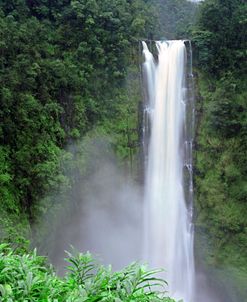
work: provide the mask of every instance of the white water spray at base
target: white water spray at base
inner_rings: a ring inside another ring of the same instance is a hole
[[[151,267],[164,268],[166,272],[164,277],[168,281],[170,294],[178,299],[182,299],[186,302],[193,302],[194,290],[194,266],[193,243],[192,208],[193,187],[192,182],[192,162],[191,155],[192,141],[189,142],[186,128],[187,95],[185,75],[186,63],[186,48],[183,41],[167,41],[163,42],[156,42],[158,53],[158,62],[156,63],[145,42],[143,42],[143,52],[145,59],[143,66],[148,94],[144,111],[148,114],[149,126],[144,125],[144,129],[150,128],[150,133],[147,159],[145,189],[144,232],[145,236],[144,243],[144,258]],[[185,170],[186,168],[189,188],[185,199]]]

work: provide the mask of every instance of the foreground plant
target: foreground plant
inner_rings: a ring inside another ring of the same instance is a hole
[[[136,301],[145,302],[174,302],[174,300],[165,296],[165,291],[163,290],[166,285],[165,281],[155,276],[160,270],[148,271],[146,267],[135,263],[118,272],[112,272],[111,267],[105,267],[97,263],[93,258],[90,253],[83,254],[79,253],[74,254],[68,253],[68,257],[66,260],[69,264],[67,268],[67,272],[64,278],[58,277],[51,266],[47,266],[45,257],[37,256],[35,249],[32,253],[20,255],[15,253],[5,244],[0,244],[0,301],[5,302],[30,302],[34,301],[45,302],[94,302],[98,301],[115,302],[132,302]]]

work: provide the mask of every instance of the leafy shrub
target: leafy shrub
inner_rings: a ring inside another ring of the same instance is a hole
[[[165,281],[155,276],[160,270],[148,271],[144,266],[134,263],[118,272],[112,272],[111,267],[105,267],[98,264],[92,257],[90,253],[83,254],[79,253],[74,254],[68,253],[68,257],[66,260],[69,264],[65,277],[61,278],[56,275],[53,268],[47,265],[45,257],[38,256],[35,250],[31,253],[16,254],[11,250],[7,244],[0,244],[0,301],[4,302],[23,301],[30,301],[83,302],[104,301],[111,302],[154,301],[167,302],[174,302],[173,298],[167,298],[163,289],[166,283]]]

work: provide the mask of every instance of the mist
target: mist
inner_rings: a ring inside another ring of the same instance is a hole
[[[64,259],[66,255],[65,251],[70,251],[72,246],[80,252],[90,252],[103,264],[112,266],[113,270],[118,270],[136,261],[145,261],[142,256],[143,244],[143,236],[142,231],[143,227],[143,186],[138,181],[129,168],[121,164],[114,154],[107,138],[97,138],[85,139],[77,144],[70,144],[67,149],[74,159],[66,163],[67,176],[71,181],[72,185],[67,191],[61,189],[59,194],[50,193],[49,199],[53,201],[53,207],[43,217],[39,223],[34,229],[40,231],[39,240],[33,240],[33,245],[37,246],[40,254],[47,256],[59,274],[63,274],[66,263]],[[196,284],[196,300],[203,302],[236,302],[240,300],[235,296],[231,281],[223,282],[216,271],[205,266],[203,253],[200,247],[197,247]]]
[[[50,197],[60,201],[62,205],[55,215],[46,215],[39,225],[35,227],[41,229],[51,226],[51,232],[46,235],[39,249],[41,253],[47,255],[53,265],[60,271],[64,266],[65,250],[70,250],[72,245],[77,250],[81,252],[85,252],[89,251],[94,255],[104,264],[111,264],[114,270],[118,270],[134,261],[138,261],[141,257],[142,241],[142,195],[140,185],[131,177],[129,169],[118,161],[106,139],[95,138],[87,140],[78,145],[70,145],[67,149],[73,152],[76,159],[76,163],[83,163],[84,167],[83,176],[78,165],[70,163],[67,170],[69,178],[74,180],[73,186],[69,189],[67,193]],[[77,152],[83,144],[83,155]]]

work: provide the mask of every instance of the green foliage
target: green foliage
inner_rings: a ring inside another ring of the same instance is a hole
[[[218,0],[208,0],[201,3],[200,8],[200,13],[197,25],[193,30],[192,36],[196,51],[196,54],[199,66],[204,70],[211,73],[212,75],[219,76],[222,72],[230,70],[236,70],[240,74],[244,74],[246,71],[246,54],[247,43],[245,38],[247,5],[243,0],[232,0],[228,1]]]
[[[236,280],[235,289],[241,297],[247,296],[244,291],[247,278],[247,222],[246,224],[247,210],[246,204],[247,196],[246,184],[244,180],[247,176],[246,161],[246,148],[247,144],[246,127],[246,84],[244,79],[234,77],[230,72],[221,77],[218,81],[213,80],[207,75],[199,73],[199,90],[203,100],[197,104],[197,110],[199,118],[199,122],[197,132],[197,143],[195,155],[195,165],[196,207],[197,215],[196,222],[199,239],[207,234],[210,245],[204,249],[208,251],[207,262],[215,267],[229,270],[226,276],[220,276],[221,280]]]
[[[188,39],[190,36],[190,32],[192,29],[195,22],[195,18],[198,10],[198,4],[185,0],[159,0],[158,3],[159,21],[160,25],[157,39]]]
[[[247,171],[244,163],[246,159],[245,153],[246,143],[246,102],[244,101],[246,94],[243,81],[234,79],[230,73],[216,82],[207,81],[208,84],[200,89],[204,102],[198,105],[202,107],[197,109],[203,113],[199,126],[197,137],[196,163],[197,173],[196,179],[198,191],[198,201],[201,207],[211,211],[206,214],[211,217],[210,222],[210,232],[226,232],[230,234],[241,232],[245,232],[246,225],[244,217],[247,210],[245,203],[247,197],[246,190],[243,180],[246,176]],[[199,81],[206,83],[205,79],[201,76]],[[245,249],[247,242],[245,242],[242,249]],[[228,240],[226,235],[225,241]]]
[[[124,302],[131,301],[174,302],[174,300],[166,296],[164,292],[155,289],[156,287],[163,288],[167,283],[154,275],[160,271],[148,271],[145,267],[134,263],[119,272],[112,272],[111,268],[98,265],[89,253],[85,254],[78,253],[74,254],[68,253],[68,258],[66,259],[69,264],[67,268],[68,272],[64,278],[59,278],[54,272],[52,267],[48,267],[44,257],[37,256],[36,252],[15,254],[7,245],[3,244],[0,247],[0,293],[1,301],[52,301],[65,302],[72,301],[86,301],[91,302],[95,301]]]
[[[247,212],[246,202],[247,198],[245,180],[247,176],[246,163],[246,150],[247,144],[246,125],[247,121],[246,110],[246,81],[244,75],[246,71],[246,44],[245,33],[247,4],[242,0],[206,0],[201,3],[197,24],[192,31],[193,42],[197,66],[200,70],[198,81],[198,87],[199,93],[197,107],[198,123],[196,139],[195,165],[196,209],[197,213],[196,222],[198,233],[197,241],[206,236],[209,245],[204,247],[207,262],[222,271],[219,278],[227,283],[234,283],[235,290],[239,295],[240,300],[246,301],[247,263],[247,226],[246,222]]]
[[[237,136],[239,133],[242,136],[246,136],[246,104],[245,100],[247,95],[245,85],[243,81],[235,79],[232,73],[229,72],[223,76],[215,86],[215,90],[212,94],[208,96],[210,98],[210,102],[208,106],[208,113],[210,116],[208,128],[214,133],[215,132],[222,137],[229,138]]]
[[[73,140],[79,139],[94,128],[100,127],[109,136],[113,136],[112,144],[121,158],[132,161],[133,141],[137,140],[136,122],[137,118],[136,112],[138,99],[129,95],[124,88],[129,71],[137,61],[138,51],[136,45],[137,38],[148,36],[155,28],[156,20],[152,4],[143,0],[126,1],[110,0],[98,1],[93,0],[87,1],[82,0],[36,1],[14,0],[0,3],[0,30],[1,38],[0,49],[1,53],[0,62],[1,66],[0,77],[1,92],[0,113],[0,178],[1,182],[0,193],[1,203],[8,214],[12,215],[9,222],[2,216],[3,233],[8,233],[10,221],[21,218],[26,222],[24,216],[28,215],[30,221],[34,222],[40,212],[45,213],[51,205],[46,196],[47,192],[57,193],[63,187],[70,187],[74,181],[66,177],[62,161],[72,155],[62,149]],[[133,83],[138,91],[138,76],[135,69]]]

